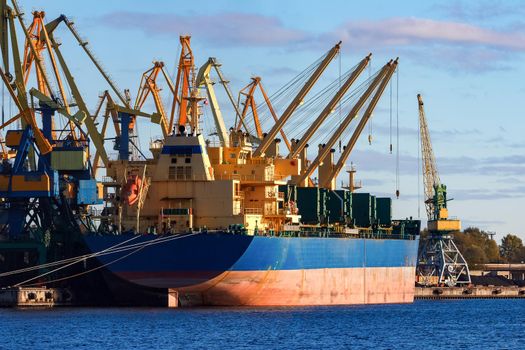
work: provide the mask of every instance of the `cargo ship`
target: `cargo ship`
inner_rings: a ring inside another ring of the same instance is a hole
[[[71,22],[64,14],[44,25],[44,11],[33,11],[33,22],[27,28],[17,1],[11,0],[12,6],[0,1],[9,25],[0,28],[9,41],[2,48],[3,57],[13,57],[13,65],[5,59],[0,76],[17,110],[0,128],[0,146],[0,286],[73,285],[83,276],[76,293],[82,293],[100,277],[94,271],[103,271],[108,286],[119,296],[133,294],[132,288],[173,296],[180,305],[319,305],[412,302],[414,294],[414,280],[420,222],[412,219],[392,220],[392,200],[354,191],[354,169],[350,169],[348,187],[336,189],[336,182],[358,139],[397,68],[398,60],[391,60],[352,91],[352,87],[371,60],[370,54],[323,90],[309,100],[307,96],[340,49],[340,41],[286,86],[286,108],[274,108],[258,76],[240,93],[236,104],[215,58],[210,58],[197,72],[188,36],[180,37],[181,48],[176,79],[172,82],[162,62],[154,62],[154,66],[143,74],[134,106],[129,91],[121,92]],[[92,115],[53,34],[63,23],[111,88],[103,93]],[[214,69],[235,110],[235,123],[226,129],[210,74]],[[145,156],[138,138],[137,118],[147,118],[148,127],[160,127],[163,135],[150,141],[151,156]],[[325,124],[329,124],[328,141],[319,145],[314,160],[308,160],[308,146]],[[267,114],[276,123],[263,129],[253,92],[260,88]],[[159,93],[158,76],[165,78],[172,96],[171,113],[167,113]],[[209,105],[215,130],[205,136],[200,124],[204,105]],[[290,132],[299,136],[289,141],[284,125],[299,114],[301,127]],[[15,33],[16,18],[25,34],[22,61]],[[156,112],[144,112],[146,97],[152,96]],[[337,107],[346,114],[337,121],[329,117]],[[310,101],[330,101],[316,110]],[[355,129],[348,139],[347,128],[355,120]],[[117,157],[107,153],[111,139]],[[112,288],[118,284],[131,287],[122,292]],[[340,144],[340,154],[336,162],[334,146]],[[253,128],[247,126],[249,117],[253,117]],[[52,76],[59,90],[54,92]],[[104,167],[104,177],[96,172]],[[113,125],[114,135],[107,134]]]
[[[106,219],[114,218],[110,225],[116,233],[130,231],[143,233],[113,234],[93,234],[85,237],[86,243],[104,267],[114,276],[138,286],[153,288],[176,296],[178,305],[269,306],[400,303],[413,302],[414,293],[414,276],[417,257],[419,222],[412,220],[390,221],[391,200],[362,193],[294,186],[282,181],[286,169],[299,173],[296,160],[283,160],[284,165],[275,159],[252,158],[252,148],[246,134],[232,133],[230,148],[206,146],[203,135],[185,135],[181,133],[167,138],[163,144],[152,150],[157,157],[147,161],[114,161],[107,170],[111,180],[105,185],[123,196],[106,207]],[[386,215],[369,222],[371,213],[376,211],[378,203],[386,203]],[[227,164],[221,159],[224,154],[231,155],[237,162]],[[351,216],[356,217],[361,228],[350,228]],[[143,195],[144,205],[121,205],[121,200],[129,204],[139,200]],[[118,174],[126,174],[128,179],[122,189],[119,184],[124,183]],[[145,181],[148,192],[138,190]],[[174,170],[179,164],[183,164],[184,171]],[[356,214],[351,215],[352,197]],[[315,207],[330,208],[331,203],[333,211],[319,209]],[[331,221],[332,225],[319,223]]]

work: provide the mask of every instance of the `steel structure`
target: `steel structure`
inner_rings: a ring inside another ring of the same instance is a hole
[[[363,107],[374,92],[376,92],[366,113],[362,116],[365,124],[377,103],[397,66],[397,59],[395,62],[391,60],[380,70],[378,74],[347,115],[314,160],[310,164],[297,178],[292,178],[292,183],[297,184],[301,184],[316,170],[331,151],[332,148],[351,122],[357,117],[359,112]],[[342,165],[330,175],[331,180],[327,178],[321,185],[327,186],[336,177],[336,173],[341,169]],[[351,150],[351,147],[341,158],[344,165],[344,163]]]
[[[338,42],[326,55],[295,97],[291,102],[278,120],[262,141],[262,142],[258,147],[253,154],[256,157],[264,156],[265,152],[293,113],[301,103],[325,70],[329,64],[335,57],[339,53],[341,42]]]
[[[167,116],[162,99],[160,95],[161,90],[157,83],[157,79],[161,71],[171,91],[174,94],[175,89],[171,80],[164,69],[164,63],[159,61],[153,61],[153,67],[143,73],[138,93],[135,102],[134,109],[141,110],[148,96],[151,94],[153,98],[157,113],[161,119],[152,121],[160,124],[164,139],[170,134],[170,129],[168,129],[168,125]],[[130,127],[130,128],[134,128],[134,118]]]
[[[278,117],[266,92],[262,84],[260,77],[253,77],[251,82],[239,91],[238,106],[242,103],[244,104],[236,129],[237,131],[241,130],[241,126],[245,126],[245,119],[248,111],[250,108],[253,119],[258,143],[265,137],[264,136],[258,114],[258,108],[254,96],[255,92],[258,87],[264,99],[264,102],[267,106],[275,122],[278,123]],[[290,153],[291,150],[291,144],[286,135],[283,128],[279,131]],[[244,96],[244,102],[241,102],[241,96]]]
[[[422,97],[418,94],[419,123],[421,143],[422,168],[424,185],[425,203],[428,220],[428,238],[425,242],[418,256],[417,277],[418,283],[425,286],[438,285],[454,286],[458,284],[470,284],[471,280],[468,265],[462,254],[454,243],[452,233],[461,229],[460,220],[448,218],[447,199],[447,190],[445,185],[441,183],[434,154],[431,143],[430,135],[424,111],[424,105]]]

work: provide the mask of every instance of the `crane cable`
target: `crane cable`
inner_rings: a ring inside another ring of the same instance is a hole
[[[340,51],[338,52],[339,58],[339,63],[338,85],[339,91],[341,88],[341,64],[342,66],[341,60],[342,52]],[[341,100],[339,100],[338,103],[339,124],[339,126],[342,122],[341,104]],[[338,142],[339,153],[341,154],[342,152],[342,144],[341,135]]]
[[[5,98],[5,86],[6,85],[2,84],[2,124],[6,123],[5,122],[5,112],[4,108]]]
[[[399,65],[396,69],[396,197],[399,198],[400,194],[400,178],[399,174],[400,170],[400,149],[399,126]]]
[[[421,166],[421,159],[422,155],[421,144],[421,123],[418,115],[418,149],[417,158],[418,170],[417,172],[418,176],[417,189],[418,197],[417,195],[418,211],[418,219],[422,218],[421,217],[420,211],[421,207],[421,172],[422,171]]]
[[[369,128],[369,131],[368,140],[370,146],[372,143],[373,124],[373,112],[370,116],[368,124]],[[371,65],[370,63],[368,71],[369,75],[369,80],[371,76]],[[370,95],[369,99],[368,97],[367,105],[369,105],[372,99],[372,95]]]
[[[312,123],[311,119],[313,110],[323,109],[328,103],[329,99],[339,91],[338,87],[339,81],[336,79],[306,102],[298,111],[294,116],[293,121],[290,125],[291,130],[290,135],[301,138]],[[324,139],[332,135],[342,122],[342,116],[335,113],[330,113],[314,135],[323,135]],[[351,91],[339,100],[339,113],[341,114],[344,106],[346,114],[346,108],[351,101],[356,100],[356,97],[367,87],[370,80],[367,80]],[[341,76],[342,80],[346,80],[357,68],[357,64]],[[339,137],[341,145],[343,137]],[[330,132],[325,132],[328,126]],[[319,137],[312,136],[311,140]]]
[[[33,277],[22,282],[15,284],[14,287],[17,287],[26,283],[42,277],[44,276],[60,270],[73,265],[88,258],[100,255],[104,252],[105,252],[115,247],[115,246],[113,246],[106,249],[96,253],[90,254],[87,257],[85,256],[78,258],[75,259],[71,262],[65,265],[50,271],[48,271],[39,275],[35,277]],[[136,236],[129,239],[116,245],[117,246],[120,246],[126,243],[139,237],[140,236]]]
[[[389,139],[390,143],[389,148],[389,153],[392,154],[393,152],[392,133],[392,126],[393,112],[392,114],[393,108],[393,90],[392,81],[389,82],[390,93],[390,97],[389,120]]]
[[[85,274],[107,266],[133,254],[149,246],[158,244],[182,238],[186,238],[197,234],[197,232],[185,235],[179,235],[157,238],[149,242],[143,242],[122,247],[117,249],[112,249],[118,246],[120,246],[137,238],[143,236],[139,235],[136,235],[130,239],[96,253],[88,254],[79,258],[77,258],[72,262],[60,267],[18,283],[14,285],[14,287],[23,286],[21,285],[30,286],[37,285],[46,283],[50,283],[71,278]],[[63,269],[83,261],[100,256],[118,253],[119,252],[127,251],[128,250],[132,250],[131,252],[108,263],[106,263],[93,269],[85,271],[79,273],[54,280],[36,283],[36,284],[27,285],[27,283]]]
[[[1,277],[23,273],[31,271],[36,270],[47,268],[64,264],[74,261],[78,262],[87,259],[91,257],[95,254],[99,254],[96,256],[102,256],[121,252],[136,248],[148,243],[152,243],[154,242],[144,242],[134,243],[123,246],[122,245],[126,244],[140,236],[138,234],[130,239],[123,242],[121,242],[102,251],[95,253],[86,254],[53,262],[10,271],[6,272],[0,274],[0,278]],[[165,236],[154,239],[155,244],[158,244],[167,241],[171,240],[174,236]]]
[[[153,244],[151,241],[150,244],[146,244],[141,246],[125,255],[117,258],[111,261],[101,265],[88,270],[84,271],[71,275],[55,279],[48,281],[39,282],[27,285],[24,286],[31,287],[40,286],[44,284],[53,283],[70,279],[78,277],[95,271],[106,267],[111,265],[132,255],[140,251],[148,246]],[[192,234],[184,235],[183,236],[179,235],[170,237],[172,241],[173,240],[184,238],[198,234],[193,232]]]
[[[321,63],[326,56],[326,54],[320,57],[314,62],[294,77],[288,82],[271,95],[269,96],[269,100],[272,101],[273,108],[277,111],[282,110],[289,101],[293,100],[302,86],[303,86],[314,71]],[[265,100],[256,105],[259,116],[260,124],[264,126],[273,119]],[[252,121],[252,117],[253,111],[251,111],[245,116],[245,120]],[[250,125],[249,134],[255,134],[255,128]]]

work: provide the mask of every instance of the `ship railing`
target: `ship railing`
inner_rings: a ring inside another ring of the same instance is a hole
[[[222,145],[220,141],[215,139],[211,140],[207,139],[209,140],[206,140],[206,146],[215,148],[223,146]]]
[[[115,181],[112,177],[108,176],[102,176],[101,181],[103,183],[114,183]]]
[[[253,215],[262,215],[263,211],[261,208],[244,208],[244,214]]]
[[[239,174],[215,174],[215,179],[218,180],[231,180],[248,181],[252,181],[261,182],[270,181],[272,180],[267,180],[265,176],[263,176],[252,174],[247,175]]]
[[[261,164],[266,164],[268,163],[267,159],[263,158],[250,158],[248,161],[249,164],[256,164],[254,165]]]
[[[103,208],[97,208],[93,206],[89,206],[87,209],[87,214],[93,216],[100,216],[102,214]]]
[[[266,231],[258,231],[256,235],[263,236],[289,237],[318,238],[341,238],[356,239],[360,238],[373,239],[390,239],[409,240],[413,240],[417,237],[413,235],[404,234],[406,235],[398,234],[360,234],[358,235],[334,232],[334,231],[319,229],[321,230],[311,230],[287,231],[283,231],[277,232],[272,230]]]
[[[152,149],[160,149],[162,148],[164,144],[164,140],[163,137],[159,136],[154,136],[156,137],[151,138],[149,144],[149,148]]]

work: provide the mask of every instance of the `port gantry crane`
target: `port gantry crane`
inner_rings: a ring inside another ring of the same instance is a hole
[[[164,139],[170,134],[170,130],[168,126],[167,116],[162,99],[160,95],[161,90],[157,83],[158,74],[162,72],[172,94],[175,94],[175,88],[172,82],[164,68],[164,63],[160,61],[153,61],[153,67],[143,73],[136,99],[134,107],[135,110],[141,110],[148,96],[151,94],[153,98],[157,113],[160,117],[160,120],[151,120],[155,123],[160,124]]]
[[[226,81],[220,69],[221,64],[213,57],[211,57],[202,65],[197,74],[195,88],[198,89],[204,87],[206,91],[211,108],[217,134],[220,142],[223,147],[229,147],[230,142],[228,134],[215,92],[213,87],[214,83],[211,78],[210,75],[212,68],[214,69],[236,113],[236,117],[239,116],[239,111],[237,106],[234,101],[233,96],[229,88],[227,79]],[[198,91],[195,91],[195,96],[198,96]]]
[[[241,105],[241,96],[244,96],[243,108],[236,129],[238,132],[243,126],[246,130],[245,120],[248,110],[251,110],[252,117],[253,117],[256,135],[256,141],[260,142],[264,138],[264,134],[261,125],[258,114],[258,109],[254,95],[257,88],[258,87],[264,99],[264,103],[266,104],[271,115],[275,122],[278,123],[278,117],[266,92],[262,84],[260,77],[252,77],[250,83],[242,89],[240,91],[237,105]],[[283,129],[281,127],[280,133],[287,147],[288,151],[292,150],[290,141],[288,139]]]
[[[430,135],[424,111],[424,105],[422,97],[418,94],[419,123],[420,131],[423,180],[424,184],[425,205],[428,219],[428,238],[425,242],[419,254],[417,269],[417,283],[424,286],[441,285],[454,286],[458,284],[470,284],[471,280],[468,265],[461,253],[453,241],[452,233],[461,230],[460,220],[449,218],[447,206],[447,188],[440,180],[436,162],[431,143]]]
[[[169,122],[169,130],[173,130],[175,119],[175,112],[178,108],[178,128],[183,127],[184,129],[188,123],[191,127],[193,132],[197,132],[197,121],[192,120],[191,116],[193,113],[190,109],[192,105],[196,105],[193,100],[197,98],[195,95],[199,90],[195,88],[195,68],[193,52],[190,45],[191,36],[180,36],[181,50],[178,63],[177,75],[175,81],[175,91],[172,104]]]

